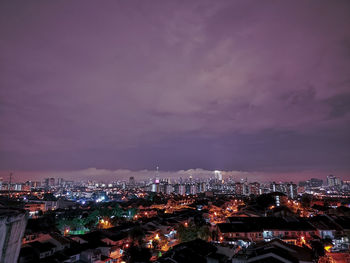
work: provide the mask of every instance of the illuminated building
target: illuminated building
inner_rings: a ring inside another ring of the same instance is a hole
[[[197,189],[196,185],[190,185],[190,194],[193,195],[197,194]]]
[[[329,187],[340,186],[341,186],[341,182],[340,178],[334,176],[334,175],[331,175],[327,176],[327,184]]]
[[[222,173],[220,171],[216,170],[214,171],[215,179],[216,179],[220,181],[222,181]]]
[[[291,199],[295,199],[297,196],[297,185],[292,183],[288,183],[290,184],[287,184],[287,193],[286,193],[289,198]]]
[[[203,182],[202,182],[200,183],[199,184],[199,192],[202,193],[208,190],[207,183]]]
[[[258,195],[260,194],[259,189],[260,191],[260,183],[256,182],[252,183],[250,183],[249,186],[249,194]]]
[[[160,191],[160,189],[159,180],[156,180],[151,186],[151,191],[154,192],[159,193]]]
[[[178,184],[178,194],[183,195],[187,194],[186,193],[186,186],[184,184],[180,184],[179,186]]]
[[[311,187],[321,187],[323,183],[323,180],[315,178],[311,178],[310,183],[309,183]]]
[[[243,183],[236,183],[235,186],[235,194],[238,195],[243,195],[243,186],[244,188]]]
[[[63,186],[64,184],[64,179],[62,178],[58,178],[57,181],[57,185],[59,186]]]

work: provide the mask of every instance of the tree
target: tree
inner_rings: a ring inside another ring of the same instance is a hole
[[[130,248],[126,250],[124,255],[123,258],[126,262],[131,263],[141,262],[148,263],[152,255],[150,250],[146,248],[142,247],[132,246]]]
[[[43,212],[40,208],[37,212],[37,216],[39,216],[39,217],[43,215]]]
[[[310,207],[310,206],[312,199],[312,195],[307,194],[303,194],[301,198],[301,205],[304,207]]]
[[[269,207],[274,204],[275,201],[273,196],[268,194],[263,194],[259,196],[258,196],[256,200],[257,205],[263,210],[268,207]]]
[[[152,243],[153,248],[156,249],[160,249],[160,245],[158,240],[153,240]]]
[[[315,240],[311,242],[311,246],[315,257],[317,258],[325,256],[325,254],[324,245],[319,241]]]
[[[84,225],[89,228],[95,227],[98,223],[99,217],[100,215],[98,210],[94,210],[93,212],[89,214],[85,219],[84,217]]]
[[[211,235],[209,227],[205,225],[201,226],[197,226],[193,224],[191,224],[186,227],[182,225],[179,226],[177,230],[178,240],[179,238],[180,242],[186,242],[194,240],[198,238],[208,241],[209,240]]]
[[[83,228],[84,228],[84,224],[82,219],[78,217],[74,217],[76,218],[68,219],[64,219],[58,220],[57,224],[57,228],[62,232],[64,232],[67,228],[70,230],[79,230]]]
[[[208,226],[205,225],[201,226],[198,230],[198,236],[197,234],[198,238],[199,238],[203,240],[207,241],[209,240],[211,236],[211,232]]]
[[[136,227],[132,229],[129,234],[130,239],[131,239],[134,246],[142,246],[144,237],[145,237],[145,234],[141,227]]]
[[[135,208],[131,208],[127,210],[127,216],[132,219],[137,213],[137,209]]]
[[[205,225],[205,220],[204,220],[202,215],[195,215],[194,218],[194,224],[197,226],[201,226]]]
[[[112,213],[111,211],[112,216],[119,218],[122,217],[123,213],[123,209],[118,205],[120,204],[116,204],[116,205],[112,207]]]

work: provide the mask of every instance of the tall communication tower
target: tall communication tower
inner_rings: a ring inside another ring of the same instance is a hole
[[[14,173],[10,172],[9,178],[8,189],[8,199],[10,199],[10,190],[12,179],[12,174]]]
[[[156,167],[156,168],[155,183],[159,183],[160,178],[159,175],[159,166]]]

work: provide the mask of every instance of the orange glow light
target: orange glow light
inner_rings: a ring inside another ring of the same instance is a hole
[[[329,246],[325,246],[324,249],[328,252],[330,252],[332,247],[331,245],[327,245]]]

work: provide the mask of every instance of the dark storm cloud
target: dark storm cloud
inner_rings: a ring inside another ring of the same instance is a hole
[[[46,170],[84,169],[90,167],[109,169],[150,169],[158,164],[164,169],[176,170],[194,168],[257,171],[295,171],[308,169],[328,172],[334,169],[349,171],[349,133],[350,19],[350,5],[348,1],[154,1],[106,1],[102,2],[88,1],[3,1],[0,5],[0,86],[0,117],[1,169]]]
[[[328,99],[328,103],[331,105],[332,109],[330,113],[330,117],[333,118],[343,117],[347,115],[350,111],[350,93],[343,93],[345,94],[340,94],[335,96]],[[349,84],[350,86],[350,81]]]

